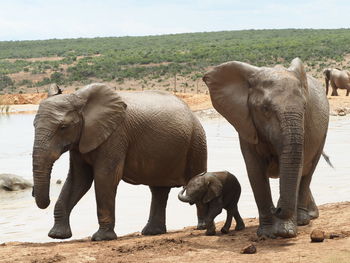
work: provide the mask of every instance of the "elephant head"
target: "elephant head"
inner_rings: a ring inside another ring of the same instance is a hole
[[[191,205],[195,203],[202,203],[206,204],[215,198],[221,195],[222,189],[222,184],[219,179],[213,176],[206,175],[201,174],[192,178],[184,189],[178,194],[178,198],[180,201],[190,203]],[[183,193],[186,191],[186,194]]]
[[[280,218],[290,218],[296,211],[297,196],[303,163],[304,121],[308,91],[307,77],[301,59],[295,58],[289,68],[276,68],[258,67],[236,61],[225,63],[215,67],[202,78],[209,89],[211,98],[214,108],[230,122],[238,132],[241,139],[254,147],[266,163],[274,159],[271,166],[267,168],[267,175],[280,175],[280,197],[279,206],[276,210],[276,215]]]
[[[326,95],[328,95],[329,86],[329,82],[331,77],[331,69],[329,68],[327,68],[323,70],[323,74],[325,78],[326,90]]]
[[[50,204],[49,193],[49,187],[51,171],[53,164],[64,152],[74,149],[84,154],[92,151],[105,141],[122,121],[125,116],[126,105],[115,91],[111,88],[105,85],[96,83],[89,85],[71,94],[64,94],[52,96],[41,102],[37,113],[34,120],[35,136],[33,150],[33,167],[34,187],[33,191],[38,207],[44,209]]]

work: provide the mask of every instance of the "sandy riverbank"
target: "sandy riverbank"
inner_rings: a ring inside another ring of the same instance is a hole
[[[78,262],[184,262],[229,262],[252,263],[256,262],[273,263],[277,262],[294,263],[298,262],[339,263],[350,263],[350,201],[341,203],[329,204],[320,206],[320,217],[307,226],[298,227],[298,237],[289,239],[258,240],[255,233],[259,221],[255,218],[245,219],[246,229],[239,232],[233,231],[234,225],[228,235],[205,236],[203,231],[196,230],[192,227],[187,227],[182,230],[169,232],[163,235],[146,237],[136,233],[121,237],[117,240],[104,242],[92,242],[87,239],[56,243],[26,243],[12,242],[0,245],[0,263],[15,262],[67,262],[71,263]],[[323,243],[310,243],[310,232],[316,228],[326,231],[326,235],[337,234],[332,240],[328,237]],[[256,245],[257,253],[250,255],[240,253],[241,249],[248,244]],[[223,222],[217,224],[218,230]]]
[[[3,106],[3,112],[13,113],[17,113],[34,112],[36,111],[41,100],[45,99],[47,95],[43,93],[38,93],[34,94],[14,94],[0,95],[0,101]],[[212,107],[210,96],[207,94],[181,93],[176,93],[177,96],[185,101],[190,107],[194,111],[198,111],[202,110],[211,109]],[[338,115],[342,116],[350,114],[350,96],[346,97],[345,95],[346,91],[342,90],[338,90],[340,96],[334,97],[328,96],[330,107],[330,115]],[[0,110],[1,113],[1,107]]]

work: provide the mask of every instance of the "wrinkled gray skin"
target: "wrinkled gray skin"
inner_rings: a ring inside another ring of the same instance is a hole
[[[212,102],[215,109],[229,121],[239,133],[240,146],[246,165],[247,172],[259,212],[259,227],[257,232],[258,236],[272,237],[295,237],[297,233],[297,225],[308,225],[310,220],[318,217],[318,210],[309,187],[312,176],[322,152],[327,133],[329,117],[329,107],[326,95],[321,84],[313,78],[306,75],[301,59],[295,58],[289,68],[279,68],[257,67],[244,63],[235,61],[222,64],[207,73],[203,78],[209,89]],[[269,178],[280,178],[280,196],[276,208],[273,203],[270,189]]]
[[[347,89],[346,96],[349,96],[350,90],[350,72],[346,70],[334,69],[330,68],[326,68],[323,72],[324,76],[325,76],[326,90],[326,95],[328,95],[329,83],[331,84],[332,90],[331,96],[338,96],[337,88],[338,89]]]
[[[245,228],[244,223],[238,211],[237,205],[241,192],[241,187],[236,177],[232,174],[226,171],[220,172],[210,172],[198,175],[192,178],[183,190],[178,195],[179,200],[185,202],[192,204],[197,204],[197,206],[205,208],[205,221],[206,235],[214,235],[216,234],[214,221],[215,217],[221,213],[224,208],[227,212],[227,216],[226,221],[221,230],[222,233],[228,233],[232,222],[232,217],[234,217],[236,224],[235,230],[241,230]],[[185,190],[187,194],[184,194]]]
[[[120,179],[132,184],[143,184],[151,186],[152,198],[149,220],[142,233],[146,235],[166,233],[165,218],[165,211],[170,188],[185,185],[194,176],[206,170],[207,150],[204,130],[199,122],[184,102],[172,95],[160,92],[138,92],[118,94],[111,88],[102,84],[92,84],[71,94],[63,94],[50,97],[41,103],[34,121],[35,133],[33,157],[34,197],[39,208],[45,209],[50,204],[49,193],[50,176],[53,163],[66,151],[70,151],[70,167],[68,175],[54,210],[55,223],[48,235],[53,238],[65,239],[72,236],[69,221],[70,212],[83,195],[90,189],[93,181],[95,189],[99,230],[92,236],[92,240],[108,240],[117,238],[114,231],[115,221],[115,196]],[[201,213],[199,209],[198,214],[202,225]]]
[[[16,191],[25,189],[30,188],[32,187],[32,183],[25,179],[19,176],[12,174],[0,174],[0,189],[2,189],[8,191]]]

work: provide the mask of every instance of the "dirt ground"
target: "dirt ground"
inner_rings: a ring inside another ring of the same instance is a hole
[[[256,218],[245,219],[246,229],[239,232],[233,230],[234,225],[228,235],[219,234],[215,236],[205,236],[203,230],[194,230],[194,227],[188,227],[178,231],[173,231],[163,235],[146,237],[136,233],[120,237],[115,241],[92,242],[87,239],[55,243],[25,243],[13,242],[0,244],[0,262],[29,262],[34,263],[71,262],[180,262],[229,262],[252,263],[256,262],[269,263],[279,262],[290,263],[316,262],[321,263],[350,263],[350,201],[342,203],[328,204],[320,206],[320,217],[312,221],[310,225],[298,228],[298,237],[289,239],[259,240],[255,234],[258,222]],[[311,243],[310,234],[315,228],[325,231],[326,239],[320,243]],[[255,245],[257,252],[254,254],[241,254],[242,248],[251,244]],[[217,230],[222,226],[222,222],[217,224]]]

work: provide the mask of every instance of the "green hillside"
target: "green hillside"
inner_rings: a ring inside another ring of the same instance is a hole
[[[118,37],[83,39],[74,39],[31,41],[12,41],[0,42],[0,90],[10,87],[29,86],[41,86],[53,82],[66,85],[78,82],[87,83],[92,80],[111,81],[121,83],[127,79],[164,79],[172,77],[176,74],[187,77],[192,80],[197,79],[206,67],[231,60],[237,60],[259,65],[288,64],[293,58],[298,56],[317,71],[321,71],[326,65],[326,60],[341,61],[346,54],[350,54],[350,29],[323,30],[301,29],[303,30],[287,29],[283,30],[253,30],[182,34],[140,37]],[[47,74],[44,78],[34,81],[24,78],[19,81],[13,81],[9,74],[24,72],[28,74]],[[31,61],[27,58],[50,57],[57,57],[61,57],[56,60]]]

